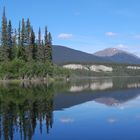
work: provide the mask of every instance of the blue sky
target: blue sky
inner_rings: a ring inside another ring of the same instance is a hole
[[[43,33],[45,24],[48,26],[48,30],[52,33],[53,39],[53,44],[65,45],[69,47],[87,52],[92,53],[99,50],[110,47],[113,47],[129,51],[136,54],[140,56],[140,0],[0,0],[0,15],[2,15],[2,10],[4,5],[6,8],[6,14],[8,18],[12,20],[13,24],[16,27],[18,24],[18,22],[23,16],[25,19],[29,17],[34,28],[36,33],[40,25]]]

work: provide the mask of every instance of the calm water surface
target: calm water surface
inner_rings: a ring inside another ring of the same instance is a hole
[[[125,78],[111,78],[92,80],[85,80],[66,83],[58,83],[52,84],[48,86],[41,84],[41,85],[29,83],[23,83],[19,85],[11,84],[0,84],[0,139],[3,140],[95,140],[140,140],[140,78],[127,77]]]

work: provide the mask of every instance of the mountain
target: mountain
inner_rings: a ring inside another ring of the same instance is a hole
[[[96,54],[91,54],[87,53],[77,50],[72,49],[64,46],[57,45],[53,45],[52,49],[53,51],[53,62],[58,64],[73,63],[79,63],[83,64],[94,63],[119,63],[136,64],[140,64],[140,58],[136,56],[135,55],[128,52],[124,51],[114,48],[110,48],[94,53]]]
[[[101,57],[105,59],[109,59],[114,62],[119,63],[123,63],[136,64],[140,64],[140,58],[137,56],[133,54],[126,51],[120,50],[121,49],[112,48],[109,48],[102,50],[95,53],[93,54],[100,57]]]
[[[94,55],[102,57],[110,57],[116,54],[121,53],[126,53],[124,51],[114,48],[109,48],[102,50],[95,53],[94,54]]]
[[[52,56],[53,54],[53,62],[56,63],[60,64],[65,63],[101,63],[105,62],[103,63],[108,63],[112,61],[107,59],[107,58],[105,59],[101,57],[90,54],[80,51],[65,47],[66,46],[53,45],[52,49],[53,53]]]

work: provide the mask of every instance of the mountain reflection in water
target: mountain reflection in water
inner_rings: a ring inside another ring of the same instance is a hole
[[[104,104],[108,106],[118,106],[136,98],[140,95],[140,78],[134,78],[113,78],[112,79],[108,78],[104,79],[88,80],[81,82],[55,83],[48,86],[44,84],[39,85],[30,83],[24,83],[19,85],[15,84],[1,84],[0,87],[0,139],[4,140],[20,140],[25,139],[31,140],[35,134],[39,132],[40,136],[44,130],[46,131],[46,135],[49,134],[49,130],[53,127],[53,121],[55,117],[54,111],[61,110],[90,101],[94,101],[98,103]],[[63,122],[69,121],[73,122],[73,119],[63,118]]]
[[[82,91],[87,89],[87,90],[91,89],[89,90],[103,90],[108,89],[113,87],[113,84],[112,79],[106,79],[102,81],[99,81],[99,80],[92,82],[86,83],[83,85],[76,86],[78,85],[71,86],[70,91],[73,92],[77,92]]]

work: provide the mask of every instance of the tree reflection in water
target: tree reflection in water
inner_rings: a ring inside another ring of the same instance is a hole
[[[21,139],[27,140],[25,139],[31,140],[36,128],[38,121],[39,123],[40,129],[40,133],[42,133],[42,123],[45,119],[46,123],[46,130],[49,134],[49,130],[52,126],[53,122],[53,89],[51,85],[49,87],[43,86],[38,86],[32,87],[34,86],[29,86],[22,84],[22,86],[15,85],[11,85],[7,87],[5,86],[1,86],[0,89],[0,139],[10,140],[14,140],[14,134],[18,132],[19,134],[20,132],[20,139],[23,140]]]

